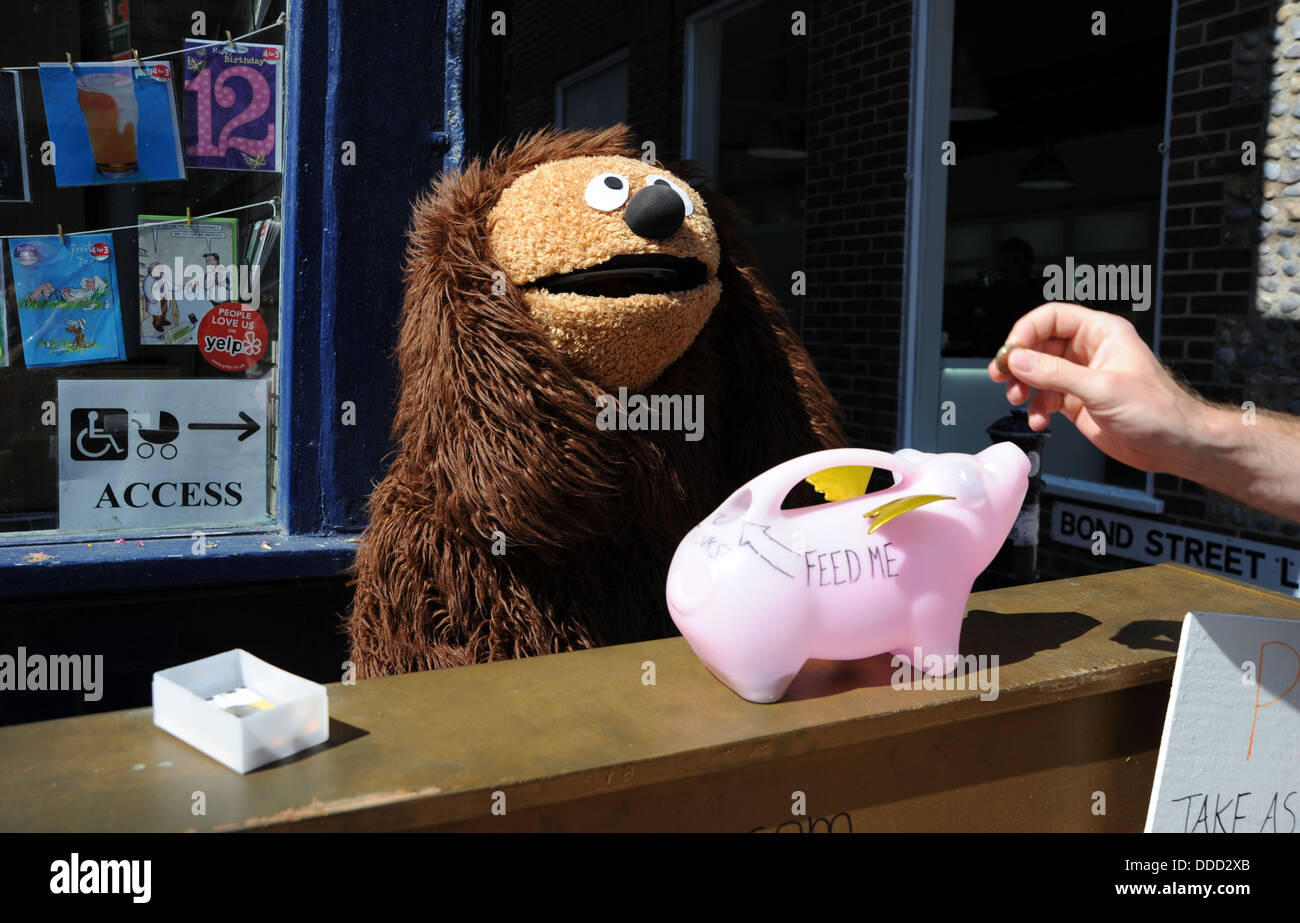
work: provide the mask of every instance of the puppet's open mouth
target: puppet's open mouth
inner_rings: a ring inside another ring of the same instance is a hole
[[[664,294],[692,289],[704,283],[708,277],[708,269],[699,260],[662,254],[627,254],[614,257],[602,263],[573,272],[548,276],[537,280],[528,286],[554,293],[569,293],[586,296],[621,297],[644,294]]]

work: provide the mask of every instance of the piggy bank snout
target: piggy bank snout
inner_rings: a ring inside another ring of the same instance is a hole
[[[675,614],[688,615],[703,608],[713,596],[714,582],[709,567],[702,561],[694,557],[678,558],[671,567],[667,583],[667,598],[670,606]]]
[[[1024,451],[1011,442],[1001,442],[985,449],[978,456],[986,470],[991,472],[1003,472],[1007,482],[1013,482],[1029,476],[1031,469],[1031,461]]]

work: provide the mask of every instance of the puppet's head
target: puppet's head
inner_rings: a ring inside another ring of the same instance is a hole
[[[719,245],[713,224],[699,194],[682,178],[632,156],[576,156],[543,163],[511,182],[489,216],[489,245],[511,284],[520,287],[524,303],[555,346],[580,374],[607,388],[641,388],[651,383],[690,346],[709,318],[719,298]]]

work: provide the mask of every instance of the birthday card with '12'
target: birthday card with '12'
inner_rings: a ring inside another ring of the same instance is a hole
[[[197,41],[186,41],[184,130],[185,160],[189,166],[199,168],[267,172],[278,172],[282,169],[283,137],[280,92],[283,54],[281,46]]]

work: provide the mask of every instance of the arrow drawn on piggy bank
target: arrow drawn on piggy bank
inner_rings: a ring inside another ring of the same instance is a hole
[[[785,562],[792,559],[795,563],[787,564],[793,570],[797,565],[799,553],[782,544],[770,535],[770,525],[750,522],[743,522],[741,528],[739,546],[746,547],[760,557],[768,566],[793,580],[795,575],[781,567],[773,559]]]

